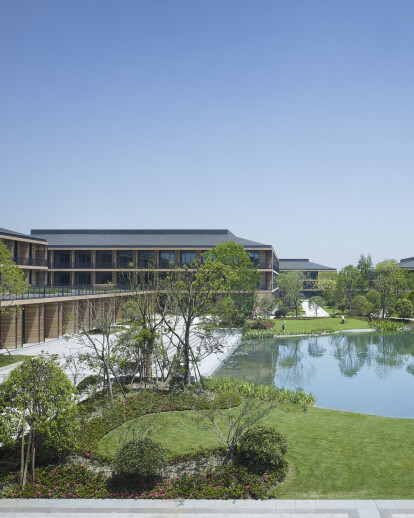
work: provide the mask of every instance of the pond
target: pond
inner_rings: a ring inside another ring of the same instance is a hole
[[[292,389],[300,388],[315,395],[318,407],[391,417],[414,418],[414,332],[405,332],[385,333],[353,332],[320,336],[289,337],[244,341],[224,363],[215,376],[233,376],[253,382],[257,382]]]

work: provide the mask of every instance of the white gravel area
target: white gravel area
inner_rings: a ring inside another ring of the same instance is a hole
[[[305,316],[308,317],[330,317],[329,313],[319,306],[316,306],[316,308],[310,308],[308,299],[302,302],[302,307],[305,312]]]

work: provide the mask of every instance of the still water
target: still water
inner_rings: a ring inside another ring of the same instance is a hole
[[[414,332],[382,333],[349,333],[320,336],[281,338],[244,341],[222,366],[216,376],[233,376],[253,382],[258,382],[290,389],[300,388],[315,395],[319,407],[392,417],[414,418]]]

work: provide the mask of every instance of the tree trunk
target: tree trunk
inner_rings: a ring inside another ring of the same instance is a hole
[[[185,336],[184,343],[184,383],[186,386],[190,385],[190,346],[189,341],[190,331],[188,327],[186,326]]]
[[[145,361],[146,365],[146,381],[151,383],[153,374],[152,373],[152,368],[153,358],[152,356],[153,346],[152,343],[146,353],[146,357]]]
[[[24,466],[23,475],[22,485],[22,489],[24,489],[26,481],[26,478],[28,466],[30,451],[31,442],[32,438],[32,428],[30,428],[26,453],[26,457]]]
[[[33,432],[32,445],[31,465],[31,482],[34,483],[35,479],[35,456],[36,452],[35,439],[35,431]]]
[[[22,423],[22,427],[21,448],[21,459],[20,478],[20,484],[23,484],[24,463],[24,449],[25,429],[25,406],[23,409]]]

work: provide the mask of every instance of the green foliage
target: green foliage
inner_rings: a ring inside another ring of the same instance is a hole
[[[213,405],[226,406],[229,396],[233,406],[239,405],[241,401],[239,396],[235,393],[219,394],[216,398],[212,398],[207,395],[198,395],[192,392],[168,393],[155,393],[148,391],[142,391],[115,405],[111,410],[100,416],[96,416],[84,422],[76,436],[76,447],[78,452],[88,458],[107,459],[98,452],[99,441],[107,434],[127,421],[152,413],[191,410],[196,406],[200,409],[206,409]],[[95,402],[91,399],[80,403],[85,415],[93,411]]]
[[[375,289],[380,293],[380,307],[384,316],[385,312],[391,312],[397,300],[407,293],[409,286],[408,272],[404,271],[395,260],[387,260],[377,264],[374,271],[374,283]]]
[[[8,248],[0,238],[0,290],[6,293],[21,295],[27,292],[28,288],[23,271],[12,261],[11,254]],[[2,306],[0,309],[0,313],[8,313],[13,311],[16,309],[11,306]]]
[[[372,306],[372,311],[377,313],[380,309],[381,305],[381,300],[380,295],[378,291],[374,289],[372,289],[367,292],[365,296],[367,300]]]
[[[353,297],[362,289],[363,285],[363,280],[360,271],[355,267],[351,265],[347,265],[338,273],[337,284],[336,290],[338,299],[344,299],[345,307],[350,310]]]
[[[258,309],[260,313],[269,314],[275,309],[276,304],[276,300],[274,296],[270,294],[263,294],[258,297],[257,304],[257,309]]]
[[[360,273],[362,282],[362,286],[366,289],[371,287],[373,278],[373,262],[369,253],[366,257],[362,253],[358,262],[357,267]]]
[[[79,393],[85,392],[89,389],[96,386],[98,380],[98,376],[96,375],[89,375],[83,379],[78,383],[76,387]]]
[[[208,378],[204,380],[206,388],[223,395],[234,393],[238,394],[243,397],[253,397],[260,399],[275,400],[282,403],[294,403],[304,405],[314,405],[315,401],[315,397],[310,393],[308,394],[301,390],[293,391],[285,389],[280,389],[273,386],[265,385],[259,385],[234,378]]]
[[[112,463],[115,475],[119,476],[125,480],[133,480],[141,482],[148,482],[157,479],[165,466],[168,453],[162,446],[148,438],[144,438],[136,441],[129,442],[119,449],[114,458]]]
[[[245,432],[240,441],[237,456],[237,461],[253,472],[263,473],[264,471],[269,472],[276,472],[281,469],[285,468],[286,464],[283,457],[287,452],[287,441],[286,437],[274,428],[265,426],[257,426]]]
[[[298,309],[300,302],[301,293],[303,289],[303,283],[305,279],[304,274],[301,272],[291,271],[293,272],[283,272],[279,274],[278,279],[278,284],[280,291],[280,297],[284,305],[295,310],[297,317],[298,315]]]
[[[83,499],[87,498],[102,499],[108,498],[115,499],[213,499],[266,499],[269,489],[282,479],[287,469],[277,475],[269,474],[256,475],[239,466],[230,466],[216,469],[202,475],[176,477],[173,481],[167,480],[148,485],[138,485],[133,489],[127,488],[124,483],[109,478],[102,473],[95,473],[89,470],[84,465],[49,467],[36,471],[36,482],[27,485],[23,491],[16,485],[7,488],[2,494],[2,498],[36,498],[51,499],[55,498],[74,499]]]
[[[277,308],[275,312],[275,316],[278,318],[282,318],[286,316],[288,313],[289,309],[285,306],[281,300],[279,298]]]
[[[411,301],[405,298],[397,300],[397,301],[395,305],[395,312],[396,310],[398,316],[404,318],[412,318],[413,316],[413,305]]]
[[[393,332],[401,330],[404,327],[401,323],[393,321],[385,320],[375,320],[377,321],[370,322],[369,325],[375,329],[380,331],[387,332]]]
[[[270,329],[274,328],[275,322],[274,320],[269,320],[253,319],[251,320],[247,320],[244,325],[243,328],[244,330],[255,329]]]
[[[367,299],[364,295],[356,295],[351,302],[351,306],[350,313],[354,315],[366,316],[370,314],[373,310],[373,306]]]

